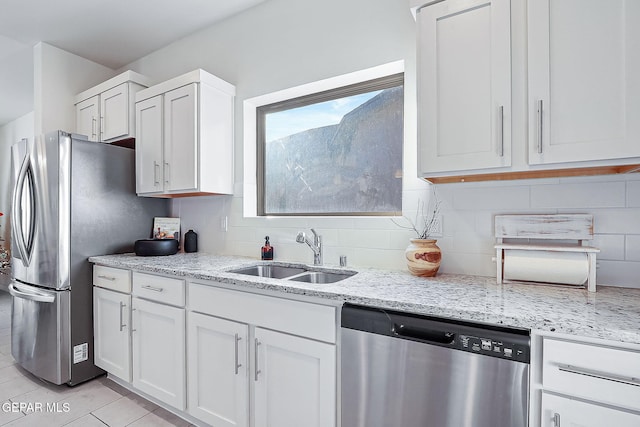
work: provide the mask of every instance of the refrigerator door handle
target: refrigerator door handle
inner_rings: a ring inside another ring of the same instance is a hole
[[[12,219],[11,223],[16,245],[22,262],[26,268],[30,262],[35,230],[35,204],[34,185],[35,185],[31,163],[27,155],[22,163],[15,186],[13,194],[12,207]],[[22,207],[22,201],[26,184],[28,187],[28,210],[25,212]],[[26,230],[22,229],[25,225],[28,229]],[[25,230],[28,234],[25,237]],[[24,218],[25,214],[28,218]]]
[[[21,290],[13,283],[8,285],[9,293],[16,298],[20,298],[37,302],[50,303],[55,302],[55,294],[49,292],[43,291],[27,291]]]

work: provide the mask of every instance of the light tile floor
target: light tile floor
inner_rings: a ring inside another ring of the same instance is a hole
[[[74,387],[52,385],[37,378],[17,365],[11,355],[10,341],[11,297],[8,293],[0,290],[0,426],[49,427],[63,426],[84,427],[124,427],[148,427],[191,426],[188,422],[127,390],[104,377],[99,378]]]

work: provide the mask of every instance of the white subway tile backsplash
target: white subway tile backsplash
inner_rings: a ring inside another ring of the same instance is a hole
[[[494,218],[496,214],[590,213],[594,215],[596,236],[593,241],[585,243],[601,249],[598,259],[598,284],[640,287],[640,174],[597,177],[579,177],[497,182],[442,184],[435,187],[442,202],[443,236],[437,239],[443,254],[441,272],[487,276],[495,276],[494,245]],[[172,211],[183,219],[184,226],[194,229],[199,235],[199,249],[204,252],[246,256],[259,259],[264,236],[269,235],[275,248],[276,260],[313,263],[312,251],[295,241],[296,232],[315,228],[323,235],[325,248],[325,265],[337,265],[340,255],[347,255],[349,264],[354,267],[369,267],[407,271],[403,253],[414,233],[394,224],[389,217],[325,217],[243,218],[242,198],[221,196],[175,200],[172,205]],[[430,191],[430,185],[412,177],[403,188],[403,213],[414,221],[419,199],[426,200]],[[219,222],[224,216],[228,217],[228,232],[219,230]]]
[[[626,235],[625,254],[625,260],[630,261],[640,261],[640,235]],[[638,280],[640,283],[640,271],[638,271]],[[622,259],[621,257],[617,259]]]
[[[459,188],[454,190],[453,204],[452,208],[458,210],[482,210],[505,209],[524,209],[530,207],[528,186],[499,186],[493,187]]]
[[[640,288],[640,262],[626,261],[611,261],[604,260],[598,261],[597,278],[597,285],[603,285],[637,288]]]
[[[629,208],[625,209],[598,209],[587,213],[594,213],[594,232],[600,234],[640,234],[640,208]]]
[[[452,236],[461,234],[470,235],[475,234],[476,228],[475,211],[453,210],[447,210],[442,213],[443,219],[443,236]]]
[[[404,254],[404,250],[378,250],[363,248],[359,248],[354,251],[353,255],[349,261],[350,265],[355,266],[365,266],[383,269],[396,270],[407,270]]]
[[[492,259],[491,255],[467,253],[443,252],[442,264],[439,271],[443,273],[447,273],[464,274],[484,276],[495,276],[496,272],[496,266]]]
[[[625,206],[625,182],[590,182],[586,183],[531,186],[531,207],[536,208],[576,208],[580,209],[591,208],[612,208]]]
[[[625,255],[625,236],[620,234],[595,234],[593,240],[584,242],[586,246],[592,246],[600,249],[600,253],[597,254],[596,258],[600,260],[623,260]]]
[[[627,207],[640,207],[640,181],[627,181],[627,192],[626,196],[627,200]],[[639,173],[635,175],[640,175]]]
[[[475,233],[480,236],[494,238],[495,234],[494,227],[495,213],[491,211],[479,211],[475,213]]]
[[[389,248],[390,239],[389,236],[389,232],[385,230],[342,230],[337,237],[337,241],[336,246],[361,248],[380,249],[384,250]]]
[[[495,241],[494,239],[486,236],[481,236],[474,234],[469,235],[465,234],[454,234],[453,239],[454,243],[453,248],[456,253],[466,253],[485,254],[490,255],[495,253],[494,245]]]

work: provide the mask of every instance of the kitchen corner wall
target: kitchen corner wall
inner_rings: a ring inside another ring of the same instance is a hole
[[[403,206],[405,216],[414,217],[419,198],[425,200],[429,193],[428,185],[416,178],[416,145],[415,26],[407,0],[328,0],[321,2],[306,0],[268,0],[262,4],[159,50],[123,68],[137,71],[159,82],[200,67],[236,85],[235,164],[236,195],[177,199],[173,201],[173,214],[182,218],[184,232],[191,228],[199,233],[199,250],[212,253],[239,255],[258,258],[265,234],[269,235],[275,250],[275,259],[312,263],[312,254],[308,248],[295,242],[296,232],[314,227],[324,236],[325,264],[338,264],[339,256],[346,255],[351,266],[405,270],[404,252],[412,233],[398,227],[388,218],[244,218],[242,209],[243,143],[243,101],[256,96],[398,60],[405,60],[405,128]],[[592,213],[595,217],[595,245],[603,249],[598,259],[598,283],[640,288],[640,180],[640,175],[438,185],[437,190],[443,201],[443,236],[439,241],[443,254],[442,272],[495,276],[493,225],[493,215],[507,213]],[[516,6],[523,11],[524,0],[513,0]],[[524,112],[514,112],[523,120]]]

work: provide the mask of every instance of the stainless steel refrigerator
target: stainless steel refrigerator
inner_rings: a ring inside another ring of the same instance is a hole
[[[133,149],[88,141],[77,135],[56,131],[31,140],[24,140],[12,146],[12,174],[14,183],[12,205],[12,280],[9,291],[13,296],[11,337],[12,355],[20,365],[37,376],[52,383],[75,385],[104,373],[93,362],[92,266],[88,261],[89,256],[115,253],[132,252],[135,240],[149,237],[154,216],[168,216],[167,200],[137,197],[135,193],[135,154]]]

